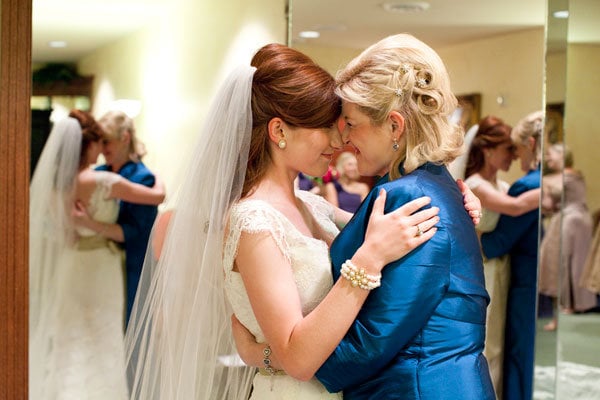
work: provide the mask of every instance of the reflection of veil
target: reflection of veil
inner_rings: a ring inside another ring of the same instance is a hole
[[[454,179],[465,179],[465,174],[468,160],[473,140],[477,133],[478,129],[478,125],[476,124],[469,129],[465,135],[463,147],[464,150],[462,154],[449,164],[448,169]]]
[[[127,357],[132,389],[132,398],[145,400],[154,399],[236,399],[247,398],[254,369],[243,366],[228,366],[221,360],[236,360],[236,351],[232,336],[230,319],[232,311],[225,298],[222,253],[225,223],[229,206],[240,197],[245,175],[252,128],[251,105],[251,88],[255,68],[246,65],[233,71],[220,89],[210,110],[203,130],[200,134],[191,162],[184,171],[185,177],[176,198],[165,241],[158,261],[154,260],[152,248],[148,250],[126,337]],[[159,233],[156,224],[153,235]]]
[[[81,127],[75,118],[67,118],[55,124],[41,155],[30,185],[30,227],[29,235],[30,295],[29,330],[30,334],[29,361],[30,381],[29,390],[31,399],[42,398],[50,393],[42,395],[43,379],[49,371],[45,371],[46,361],[52,350],[53,329],[51,324],[56,323],[55,313],[57,308],[57,283],[62,275],[60,258],[75,236],[70,217],[70,211],[73,203],[75,182],[79,167],[82,137]]]

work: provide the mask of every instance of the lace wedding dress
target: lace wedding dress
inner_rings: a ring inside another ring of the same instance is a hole
[[[256,337],[257,342],[265,342],[264,336],[254,316],[241,276],[232,269],[241,232],[266,232],[272,236],[280,250],[291,263],[304,315],[310,313],[326,295],[333,285],[328,246],[324,241],[305,236],[282,214],[268,203],[260,200],[249,199],[241,201],[232,207],[230,214],[230,224],[224,250],[225,287],[228,298],[237,317]],[[257,373],[254,379],[251,399],[269,400],[274,399],[304,400],[321,399],[342,399],[341,393],[331,394],[314,378],[306,382],[297,380],[287,375],[278,375],[270,376]],[[297,197],[303,202],[323,231],[333,239],[339,231],[333,221],[333,207],[322,198],[309,192],[297,191]]]
[[[62,260],[56,293],[58,306],[49,331],[53,348],[48,356],[44,386],[44,399],[55,399],[117,400],[128,398],[124,356],[124,299],[125,293],[121,251],[111,242],[86,229],[77,229],[80,238],[74,248],[67,249]],[[119,205],[117,201],[106,198],[110,192],[112,184],[121,179],[118,175],[99,171],[95,190],[91,197],[88,211],[94,220],[113,224],[117,220]]]

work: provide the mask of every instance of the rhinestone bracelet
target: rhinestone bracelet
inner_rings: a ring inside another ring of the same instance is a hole
[[[353,264],[351,260],[346,260],[341,267],[341,276],[346,279],[351,283],[353,287],[358,287],[365,290],[371,290],[381,286],[381,274],[375,275],[367,274],[364,268],[360,268]]]
[[[263,350],[263,360],[264,368],[268,374],[273,375],[275,375],[277,371],[271,365],[270,355],[272,354],[272,351],[269,344]]]

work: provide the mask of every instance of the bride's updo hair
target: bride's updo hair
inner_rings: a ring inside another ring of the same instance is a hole
[[[104,132],[100,126],[90,114],[81,110],[75,109],[69,112],[69,117],[76,119],[78,121],[82,131],[82,136],[80,158],[80,167],[86,163],[86,154],[90,144],[102,140]]]
[[[494,116],[487,116],[479,122],[477,132],[472,142],[469,153],[465,174],[465,179],[473,174],[479,172],[485,165],[484,149],[492,149],[502,144],[508,143],[512,143],[511,136],[512,127],[499,118]]]
[[[253,127],[244,186],[242,192],[242,197],[248,194],[264,175],[271,161],[268,131],[268,122],[278,116],[289,126],[312,129],[331,128],[339,117],[341,110],[341,101],[335,93],[335,83],[332,76],[307,56],[296,50],[280,44],[269,44],[259,49],[250,64],[257,68],[253,76],[251,105]]]

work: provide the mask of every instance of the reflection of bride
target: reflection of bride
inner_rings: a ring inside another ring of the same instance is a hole
[[[501,214],[516,216],[537,208],[539,201],[539,190],[532,190],[517,197],[508,196],[509,184],[497,177],[497,170],[507,171],[515,157],[513,144],[511,140],[511,127],[498,118],[489,116],[481,120],[479,124],[471,128],[466,135],[465,142],[469,150],[455,162],[455,171],[464,172],[465,182],[480,200],[483,208],[482,218],[477,227],[478,231],[489,232],[494,230]],[[497,398],[502,398],[502,376],[506,301],[508,293],[510,270],[508,255],[484,260],[484,271],[486,287],[490,297],[490,303],[487,310],[486,335],[484,354],[488,360],[489,367]]]
[[[124,284],[121,252],[115,244],[86,229],[76,227],[70,214],[76,200],[84,204],[93,219],[107,224],[116,222],[119,206],[114,194],[129,201],[156,204],[162,202],[164,195],[162,188],[150,189],[127,181],[116,174],[91,170],[88,166],[95,162],[101,150],[102,131],[89,114],[75,110],[70,113],[70,117],[56,123],[45,146],[31,183],[30,194],[30,399],[124,399],[128,397],[124,363],[123,327],[124,321]]]

